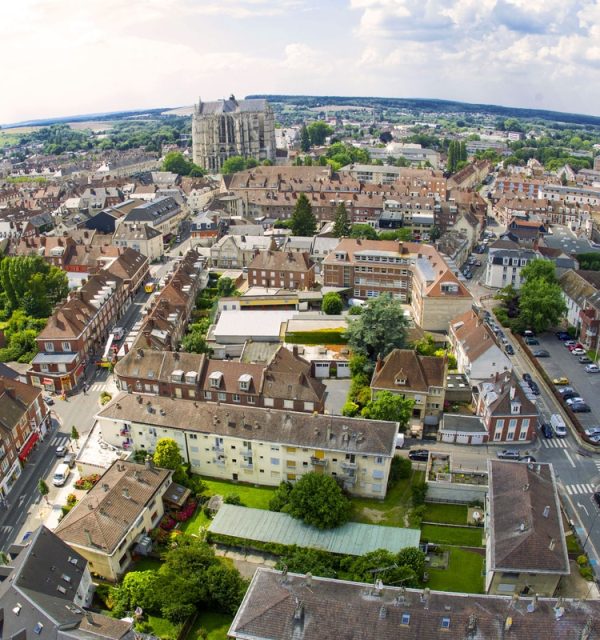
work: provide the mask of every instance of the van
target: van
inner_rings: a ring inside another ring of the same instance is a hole
[[[553,430],[557,437],[567,437],[567,430],[566,425],[562,417],[558,414],[552,414],[550,420]]]
[[[69,464],[61,463],[57,468],[53,476],[52,482],[54,486],[63,486],[66,482],[70,474],[70,469]]]

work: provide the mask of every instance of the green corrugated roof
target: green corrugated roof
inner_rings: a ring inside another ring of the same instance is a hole
[[[305,524],[287,514],[224,504],[219,510],[209,528],[209,532],[224,535],[252,540],[321,549],[333,553],[358,556],[379,549],[385,549],[395,553],[405,548],[418,546],[420,539],[420,530],[353,523],[348,523],[333,530],[321,530]]]

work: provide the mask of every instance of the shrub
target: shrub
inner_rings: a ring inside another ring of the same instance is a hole
[[[594,574],[592,568],[589,566],[584,566],[579,568],[580,575],[586,580],[589,581],[593,581],[594,579]]]
[[[76,495],[71,493],[72,494],[68,494],[67,498],[66,503],[71,506],[76,504],[77,502],[77,497]]]
[[[351,401],[347,401],[342,408],[342,415],[348,417],[354,417],[360,413],[360,409],[359,405]]]
[[[412,466],[411,460],[407,458],[399,456],[395,456],[392,460],[389,477],[389,486],[401,479],[406,479],[410,477]]]
[[[242,505],[241,497],[237,494],[229,494],[224,498],[224,502],[225,504],[236,505]]]
[[[100,403],[103,405],[107,404],[112,398],[111,394],[105,391],[103,391],[100,396]]]
[[[348,315],[355,316],[360,315],[362,312],[362,307],[358,306],[354,306],[350,308],[348,312]]]
[[[414,506],[424,505],[427,492],[427,484],[424,482],[422,482],[412,485],[411,491],[412,495],[412,501]]]
[[[588,559],[586,555],[584,554],[577,556],[577,564],[581,567],[586,566],[588,563]]]

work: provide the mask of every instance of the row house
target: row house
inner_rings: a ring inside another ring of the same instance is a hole
[[[43,438],[50,427],[50,415],[42,397],[42,393],[40,389],[0,375],[0,504],[4,501],[11,490],[16,480],[21,474],[22,464],[26,461],[38,440]]]
[[[65,236],[50,236],[34,235],[22,238],[11,246],[10,253],[15,256],[22,256],[37,255],[43,257],[45,261],[61,269],[65,270],[76,254],[76,243],[71,237]]]
[[[532,261],[537,259],[538,255],[534,250],[521,248],[517,243],[504,239],[500,239],[490,246],[487,260],[485,268],[485,286],[492,288],[504,288],[510,284],[516,289],[520,288],[523,282],[523,278],[521,274],[523,268]]]
[[[151,262],[156,262],[160,260],[164,253],[164,245],[162,235],[159,231],[151,227],[147,224],[129,223],[125,222],[118,227],[113,236],[113,242],[117,247],[132,249],[144,255]]]
[[[109,581],[118,581],[138,553],[138,544],[144,545],[146,536],[157,527],[165,511],[165,502],[178,486],[172,483],[172,471],[154,467],[150,462],[143,464],[118,460],[109,467],[97,483],[60,522],[55,530],[55,534],[86,560],[90,571],[95,575]]]
[[[596,271],[570,269],[560,276],[559,281],[567,309],[567,322],[578,330],[579,339],[586,349],[596,349],[598,345],[597,337],[600,324],[600,274]]]
[[[281,346],[266,364],[246,363],[229,360],[210,360],[205,355],[172,351],[154,351],[139,347],[131,351],[115,365],[115,372],[119,388],[128,393],[190,399],[203,402],[214,401],[243,406],[266,407],[312,413],[324,411],[326,388],[315,376],[311,364],[294,352]]]
[[[127,293],[132,300],[140,288],[149,277],[149,261],[148,257],[133,249],[129,248],[120,249],[120,255],[106,267],[106,272],[116,276],[121,279]]]
[[[445,386],[447,370],[447,357],[421,356],[415,350],[395,349],[384,360],[378,358],[370,386],[373,399],[379,391],[389,391],[395,395],[399,395],[414,402],[412,417],[422,422],[426,416],[439,416],[443,413],[445,398]]]
[[[269,250],[258,252],[248,267],[248,276],[249,286],[259,286],[271,288],[280,288],[294,290],[301,290],[312,289],[315,284],[315,266],[307,252],[281,251],[273,251]]]
[[[191,250],[176,265],[174,270],[159,293],[154,297],[137,339],[132,346],[138,348],[161,350],[175,350],[184,334],[192,312],[195,306],[196,297],[200,290],[206,286],[208,277],[204,269],[204,261],[195,250]]]
[[[241,269],[249,266],[257,253],[264,250],[276,250],[276,244],[273,238],[265,236],[228,235],[223,237],[210,247],[210,259],[212,267],[227,269]]]
[[[123,222],[142,224],[147,224],[160,232],[163,236],[167,240],[178,232],[179,226],[186,214],[186,210],[171,196],[159,197],[139,205],[134,208],[123,218]]]
[[[134,450],[154,451],[159,439],[167,437],[176,441],[185,464],[189,463],[192,472],[208,477],[276,487],[283,481],[294,482],[310,471],[335,477],[352,495],[383,499],[386,494],[390,466],[394,454],[398,423],[260,408],[244,407],[209,402],[202,405],[192,400],[163,398],[142,399],[142,403],[133,395],[121,394],[95,416],[101,426],[103,439],[113,446],[123,448],[123,431],[130,433],[127,441]]]
[[[454,188],[469,189],[473,188],[482,183],[485,178],[489,175],[492,165],[488,160],[481,160],[470,163],[461,170],[451,176],[448,180],[448,186],[450,189]]]
[[[43,387],[47,390],[59,393],[68,392],[76,388],[84,374],[85,366],[101,351],[111,329],[123,313],[127,293],[121,279],[109,273],[101,272],[90,277],[80,289],[71,293],[68,299],[56,309],[36,339],[38,350],[27,373],[28,379],[34,386]]]
[[[496,375],[512,370],[512,364],[510,359],[499,346],[491,329],[474,311],[471,309],[453,318],[449,326],[448,337],[451,348],[456,358],[458,371],[464,373],[471,385],[476,385]]]
[[[502,194],[510,193],[523,194],[532,198],[538,198],[544,185],[542,180],[527,178],[520,176],[509,175],[507,176],[500,176],[495,179],[495,198],[500,198]]]
[[[535,438],[538,419],[538,411],[535,405],[528,397],[514,373],[507,371],[477,385],[473,391],[473,404],[487,431],[487,442],[491,444],[504,444],[508,442],[532,442]]]
[[[572,203],[586,204],[596,206],[600,206],[600,189],[596,188],[587,188],[575,186],[567,186],[552,184],[545,184],[540,190],[540,197],[550,200],[557,201],[562,201]]]

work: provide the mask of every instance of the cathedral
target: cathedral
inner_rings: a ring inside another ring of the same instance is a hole
[[[236,100],[233,94],[229,99],[212,102],[199,102],[194,108],[192,123],[193,161],[211,173],[219,173],[226,158],[233,156],[253,157],[260,162],[267,159],[275,162],[275,123],[273,111],[265,99]]]

